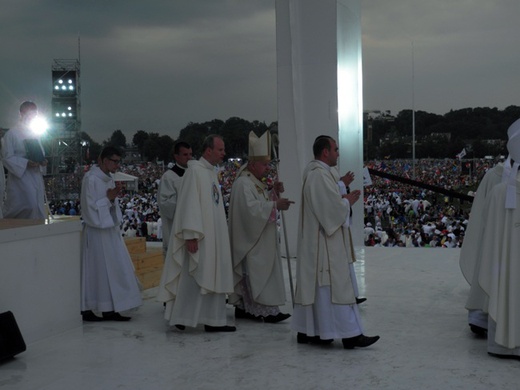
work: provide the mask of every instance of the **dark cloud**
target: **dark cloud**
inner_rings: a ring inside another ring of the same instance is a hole
[[[174,135],[188,123],[239,116],[249,120],[276,121],[276,41],[274,0],[153,0],[91,0],[87,1],[53,0],[3,0],[0,22],[2,60],[0,64],[0,127],[11,127],[17,119],[17,108],[22,99],[36,100],[45,112],[51,108],[51,66],[54,59],[73,59],[78,57],[78,37],[81,37],[82,129],[99,141],[106,139],[115,129],[121,129],[129,138],[139,129]],[[415,109],[441,113],[464,107],[489,106],[502,108],[518,102],[520,59],[516,49],[520,29],[516,20],[520,7],[518,0],[474,0],[421,2],[413,0],[362,0],[364,103],[365,109],[389,109],[395,112],[411,107],[412,85],[412,41],[414,46]]]

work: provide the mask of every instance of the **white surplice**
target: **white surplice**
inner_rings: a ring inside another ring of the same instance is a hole
[[[487,311],[494,329],[488,335],[488,339],[497,345],[513,353],[518,353],[520,345],[520,218],[520,182],[517,178],[517,204],[516,209],[505,209],[505,203],[507,188],[507,183],[502,183],[493,187],[487,198],[485,205],[485,211],[482,216],[483,220],[482,249],[479,255],[480,267],[478,277],[478,282],[483,290],[487,294],[489,301]],[[489,352],[500,353],[490,349]]]
[[[162,176],[160,182],[157,195],[157,199],[160,213],[162,220],[163,249],[166,253],[171,234],[177,203],[177,199],[182,177],[169,168]]]
[[[291,329],[309,336],[318,336],[322,339],[333,339],[354,337],[363,333],[361,321],[355,298],[354,288],[350,271],[347,243],[347,229],[350,212],[350,206],[347,200],[341,198],[336,178],[329,166],[317,160],[312,160],[304,171],[299,225],[298,246],[297,280],[294,312],[291,323]]]
[[[82,217],[85,224],[82,239],[82,300],[81,307],[82,311],[90,310],[102,312],[113,311],[117,312],[131,309],[140,306],[142,302],[139,286],[131,259],[120,231],[120,224],[122,216],[118,201],[111,202],[106,195],[107,189],[116,187],[113,178],[104,173],[96,164],[84,175],[81,192],[81,203]]]
[[[41,167],[36,167],[28,168],[27,164],[29,160],[26,157],[26,150],[24,142],[27,139],[36,139],[27,126],[20,124],[19,126],[12,129],[7,132],[2,139],[2,149],[1,151],[3,164],[8,172],[6,187],[5,199],[3,207],[3,214],[4,218],[28,219],[44,219],[48,216],[45,207],[45,190]],[[43,151],[42,144],[38,141],[42,150]]]

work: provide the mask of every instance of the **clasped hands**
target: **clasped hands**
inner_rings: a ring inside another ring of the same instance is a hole
[[[115,199],[119,194],[119,193],[123,187],[123,186],[122,182],[117,182],[116,181],[115,186],[116,187],[108,189],[106,193],[107,198],[108,198],[112,203]]]
[[[36,162],[31,160],[27,160],[27,167],[30,168],[36,168],[42,166],[46,166],[48,162],[47,161],[46,159],[41,162]]]

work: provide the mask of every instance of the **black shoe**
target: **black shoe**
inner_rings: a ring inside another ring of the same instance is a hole
[[[90,311],[85,311],[81,312],[82,318],[83,321],[90,322],[98,322],[103,321],[103,318],[96,316],[93,312],[89,310]]]
[[[488,352],[488,355],[498,358],[503,359],[509,359],[520,360],[520,356],[516,355],[497,354],[495,353],[494,353]]]
[[[235,307],[235,318],[245,319],[249,319],[257,321],[261,321],[262,319],[261,317],[253,315],[254,314],[249,313],[246,311],[237,307]]]
[[[477,326],[478,325],[469,324],[471,331],[476,335],[480,337],[487,338],[487,329]]]
[[[103,312],[103,320],[106,321],[112,321],[125,322],[130,320],[132,318],[127,316],[123,316],[119,313],[115,312]]]
[[[360,304],[366,301],[368,299],[366,298],[360,298],[356,297],[356,303],[359,304]]]
[[[318,336],[314,336],[310,337],[303,333],[298,332],[297,335],[297,343],[302,344],[307,344],[307,343],[311,344],[326,345],[330,344],[335,340],[331,339],[322,339]]]
[[[263,318],[264,322],[269,323],[277,323],[283,321],[287,319],[292,316],[289,314],[283,313],[279,313],[276,315],[271,315],[264,317]]]
[[[355,337],[347,338],[342,339],[342,342],[345,349],[352,349],[356,347],[361,347],[361,348],[370,346],[371,345],[378,341],[380,338],[379,336],[375,336],[371,337],[361,334],[361,335]]]
[[[185,330],[185,326],[180,324],[176,324],[174,325],[177,329],[181,330]]]
[[[236,327],[232,326],[214,326],[204,325],[204,328],[206,332],[234,332],[236,331]]]

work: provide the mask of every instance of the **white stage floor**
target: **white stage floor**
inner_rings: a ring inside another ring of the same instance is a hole
[[[381,335],[381,341],[366,349],[343,350],[340,340],[327,347],[297,344],[295,335],[289,328],[289,320],[278,324],[257,323],[247,320],[236,320],[237,333],[206,333],[200,329],[181,331],[169,329],[164,321],[162,305],[154,300],[155,290],[145,290],[146,299],[143,306],[131,314],[134,318],[128,323],[89,323],[68,332],[28,345],[27,351],[0,365],[0,390],[177,389],[441,389],[512,389],[518,386],[520,362],[493,358],[487,354],[485,340],[474,337],[467,324],[464,304],[469,289],[458,267],[459,249],[367,248],[359,251],[360,259],[356,264],[357,275],[362,295],[369,299],[360,306],[366,335]],[[233,309],[228,307],[229,319],[233,321]]]

